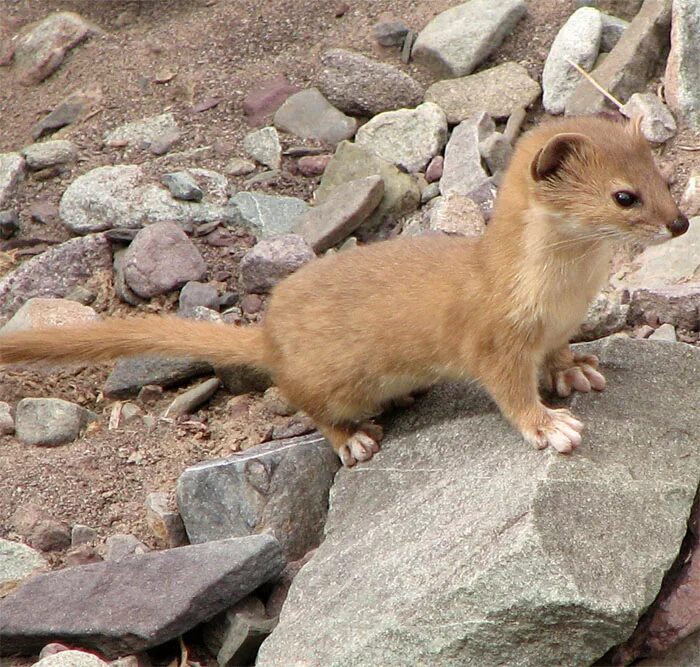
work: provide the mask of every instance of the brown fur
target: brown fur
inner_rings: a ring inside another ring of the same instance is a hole
[[[550,410],[539,400],[538,376],[561,395],[605,387],[594,357],[574,358],[567,343],[583,319],[589,302],[605,282],[614,240],[629,239],[644,243],[659,242],[671,236],[666,226],[681,216],[637,126],[594,117],[550,121],[524,136],[516,148],[486,234],[480,239],[438,237],[401,239],[378,243],[311,262],[275,287],[262,327],[239,328],[170,318],[110,320],[94,325],[10,334],[0,338],[0,362],[94,360],[146,353],[198,357],[218,363],[243,363],[267,369],[290,401],[310,415],[348,466],[371,457],[382,434],[377,427],[364,423],[391,400],[445,379],[474,378],[483,384],[508,418],[531,443],[569,453],[580,441],[581,424],[565,410]],[[641,199],[640,205],[624,210],[611,197],[617,190],[633,190]]]

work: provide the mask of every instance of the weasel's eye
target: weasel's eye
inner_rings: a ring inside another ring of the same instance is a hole
[[[632,206],[640,201],[638,197],[634,193],[627,191],[622,191],[614,192],[613,197],[617,204],[623,208],[627,208]]]

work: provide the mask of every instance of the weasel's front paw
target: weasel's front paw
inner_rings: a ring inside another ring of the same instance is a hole
[[[584,425],[566,409],[552,409],[543,407],[543,412],[539,414],[533,425],[523,427],[521,431],[526,440],[540,449],[550,446],[562,453],[571,453],[581,442],[581,432]]]
[[[546,370],[546,381],[549,389],[561,397],[568,397],[573,390],[590,393],[591,389],[601,391],[605,389],[606,383],[604,376],[597,370],[599,365],[598,358],[592,355],[573,356],[573,365],[567,368],[551,368]]]
[[[344,466],[349,467],[353,466],[358,462],[370,460],[379,450],[379,443],[383,436],[383,430],[381,426],[370,422],[362,424],[359,430],[349,437],[347,441],[338,449],[338,454]]]

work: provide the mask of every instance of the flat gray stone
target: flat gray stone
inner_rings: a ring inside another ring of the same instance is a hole
[[[338,457],[322,436],[316,434],[266,443],[229,458],[203,462],[189,468],[180,476],[177,486],[177,503],[191,544],[261,533],[270,533],[276,537],[289,561],[299,558],[321,542],[328,504],[328,494],[339,464]]]
[[[427,65],[440,76],[449,77],[457,77],[469,74],[496,50],[526,12],[526,4],[521,0],[504,0],[498,3],[491,0],[471,0],[438,14],[419,34],[413,46],[412,53],[413,59]]]
[[[440,180],[440,191],[443,196],[454,192],[468,197],[472,191],[481,186],[489,180],[489,176],[484,170],[482,166],[479,144],[493,132],[494,126],[493,122],[486,114],[478,114],[463,121],[454,128],[446,147],[443,169],[443,174]]]
[[[279,169],[281,165],[281,160],[282,150],[277,131],[274,127],[265,127],[254,132],[250,133],[244,138],[243,145],[249,156],[258,162],[272,169]]]
[[[213,374],[213,369],[209,363],[191,359],[179,359],[141,356],[118,360],[113,370],[107,379],[103,388],[104,395],[110,398],[124,398],[137,395],[141,388],[146,385],[158,385],[164,387],[176,386],[192,378],[207,374]]]
[[[257,238],[264,238],[289,233],[293,228],[297,218],[308,210],[308,204],[299,198],[253,192],[240,192],[231,198],[230,205],[236,208],[243,223],[251,227]]]
[[[559,114],[564,112],[568,100],[580,81],[581,75],[567,60],[572,61],[588,72],[592,69],[599,52],[603,26],[601,14],[597,9],[590,7],[583,7],[574,12],[559,31],[552,44],[542,72],[543,105],[550,114]]]
[[[256,666],[323,665],[402,667],[409,665],[492,667],[499,664],[537,667],[589,665],[630,634],[642,614],[657,594],[664,574],[678,554],[700,478],[699,349],[686,345],[612,338],[582,348],[599,355],[609,386],[603,394],[577,394],[570,406],[587,424],[583,445],[571,457],[526,446],[482,392],[468,383],[434,389],[413,409],[391,419],[381,451],[368,463],[338,473],[333,489],[324,542],[294,579],[277,628],[262,646]],[[352,641],[337,641],[352,626]]]
[[[103,140],[108,144],[117,144],[121,143],[132,144],[141,144],[147,146],[163,137],[179,131],[179,127],[172,112],[153,116],[124,124],[106,133]]]
[[[139,231],[127,249],[123,259],[124,278],[129,288],[142,298],[148,298],[178,289],[188,282],[202,280],[206,274],[206,264],[200,252],[178,225],[168,222],[160,222],[149,226]]]
[[[294,94],[287,98],[274,114],[274,125],[279,129],[297,136],[303,139],[314,139],[331,144],[336,144],[346,139],[353,137],[357,128],[357,121],[335,107],[314,87]]]
[[[463,77],[439,81],[431,85],[426,92],[425,99],[438,105],[444,110],[449,124],[457,124],[478,111],[484,111],[497,120],[509,117],[516,109],[527,108],[537,100],[541,92],[540,85],[528,75],[527,70],[517,62],[507,62],[477,73]]]
[[[24,544],[0,538],[0,599],[13,590],[31,576],[43,570],[48,568],[48,563],[41,553]]]
[[[334,106],[348,114],[372,117],[382,112],[419,105],[423,96],[423,88],[416,80],[396,67],[367,57],[361,54],[341,49],[330,49],[321,56],[322,69],[318,77],[317,85],[319,90]]]
[[[34,170],[38,170],[75,161],[78,156],[78,150],[76,145],[69,141],[65,140],[52,140],[29,145],[22,150],[22,154],[25,159],[28,168]]]
[[[447,120],[444,112],[438,105],[431,102],[426,102],[413,109],[402,109],[380,113],[371,119],[358,130],[355,141],[356,145],[366,148],[382,158],[409,172],[418,172],[424,170],[430,160],[443,150],[447,135]]]
[[[360,238],[365,238],[371,235],[387,221],[394,221],[415,210],[420,203],[420,190],[414,178],[410,175],[402,172],[394,165],[362,147],[349,142],[343,142],[338,146],[334,155],[325,170],[319,187],[315,195],[316,204],[323,204],[329,199],[334,188],[345,183],[370,176],[380,176],[384,184],[384,196],[375,210],[357,230]]]
[[[330,190],[324,202],[312,207],[298,218],[293,231],[300,236],[319,254],[343,241],[361,225],[378,206],[384,195],[384,182],[380,176],[374,175],[348,182]]]
[[[16,438],[25,445],[52,447],[70,442],[78,438],[89,422],[98,419],[96,414],[76,404],[57,398],[23,398],[17,405],[15,419]]]
[[[700,30],[700,5],[694,0],[674,0],[671,39],[671,48],[667,62],[664,83],[664,89],[666,100],[683,121],[696,131],[700,130],[700,46],[697,41]]]
[[[4,153],[0,155],[0,207],[2,207],[14,194],[18,185],[23,178],[25,167],[25,159],[18,153]]]
[[[107,561],[63,569],[34,577],[11,595],[0,601],[0,655],[37,652],[48,642],[57,641],[96,650],[111,658],[145,650],[175,638],[226,609],[281,572],[285,563],[278,543],[271,535],[256,535],[126,557],[116,562]]]
[[[605,89],[623,103],[634,93],[645,89],[647,83],[665,59],[669,46],[669,28],[671,20],[671,0],[645,0],[641,8],[610,53],[590,74]],[[580,80],[567,102],[566,107],[566,115],[580,115],[598,112],[610,107],[605,98],[587,80]]]
[[[168,189],[174,198],[187,201],[201,201],[203,197],[203,192],[191,174],[185,171],[177,172],[164,174],[161,180]]]
[[[112,256],[110,244],[103,234],[95,234],[62,243],[24,262],[17,268],[0,279],[0,324],[4,323],[29,299],[35,297],[61,298],[66,296],[76,287],[103,279],[112,273]]]

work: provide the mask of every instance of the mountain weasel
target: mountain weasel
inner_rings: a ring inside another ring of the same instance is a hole
[[[507,419],[537,448],[551,447],[569,454],[581,441],[582,423],[567,410],[545,407],[538,392],[538,380],[562,397],[577,391],[604,390],[605,382],[594,356],[574,356],[567,343],[584,318],[590,301],[606,282],[614,243],[631,240],[643,245],[659,243],[684,233],[689,224],[674,202],[637,123],[598,117],[579,117],[549,121],[521,137],[505,175],[489,226],[478,239],[450,237],[401,238],[380,242],[312,261],[275,287],[262,326],[238,327],[154,316],[7,334],[0,337],[0,362],[103,360],[146,353],[199,358],[219,364],[248,364],[268,371],[282,392],[298,408],[308,413],[347,466],[370,459],[378,449],[382,429],[368,420],[391,401],[442,380],[474,379],[484,386]]]

